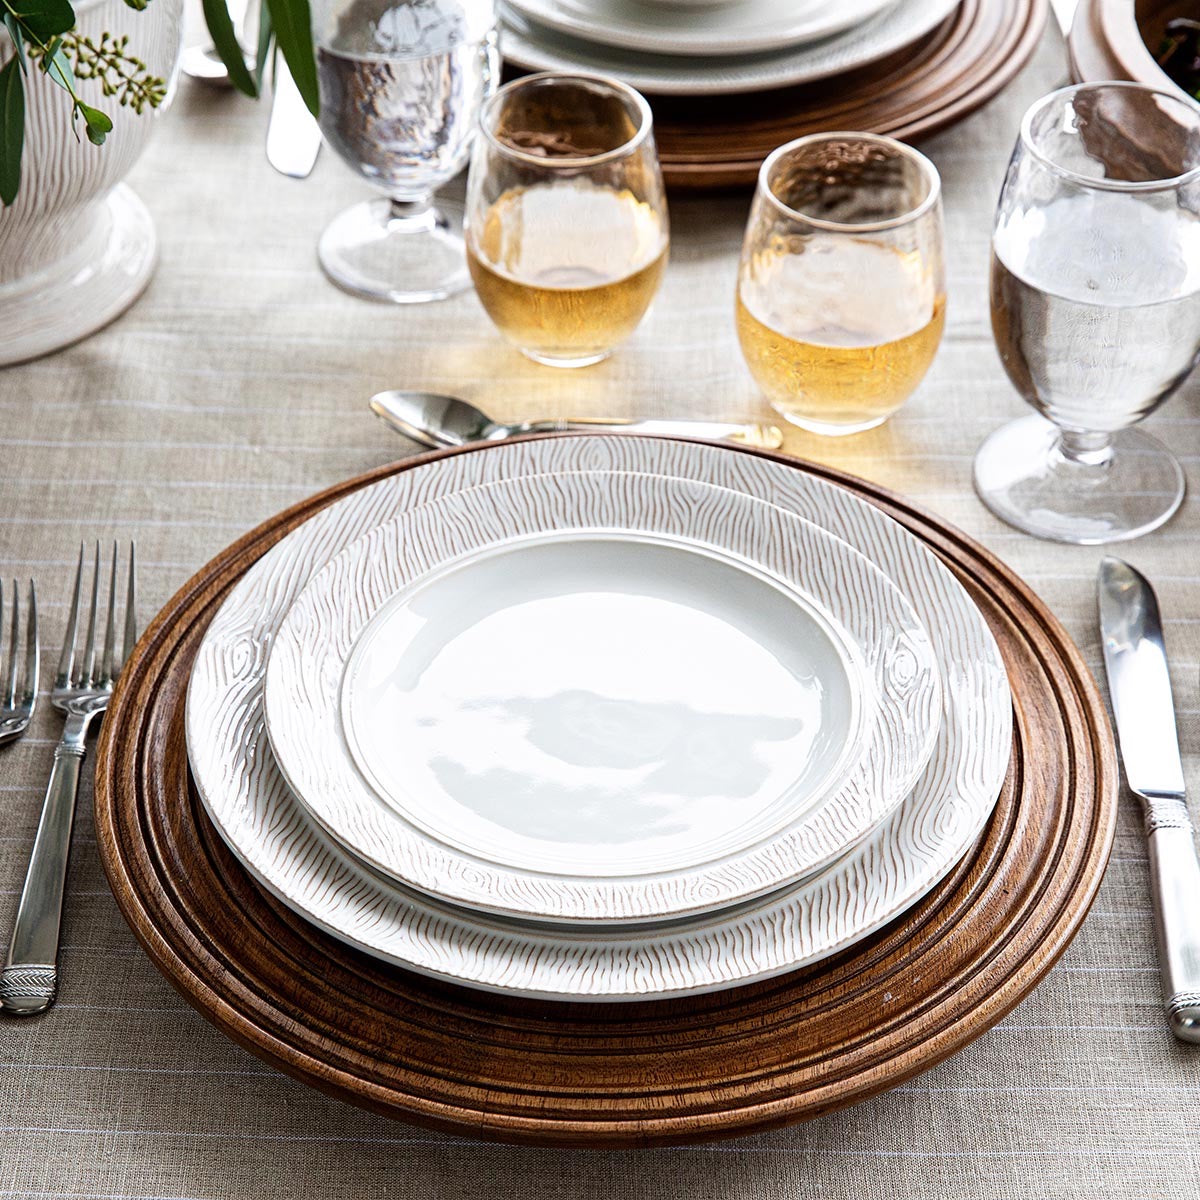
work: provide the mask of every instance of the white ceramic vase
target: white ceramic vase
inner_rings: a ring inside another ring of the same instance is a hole
[[[97,80],[79,81],[80,98],[110,114],[114,128],[100,148],[72,130],[70,98],[32,65],[26,80],[26,124],[20,188],[14,206],[0,209],[0,366],[51,352],[93,333],[123,312],[146,287],[156,263],[157,241],[151,217],[137,196],[122,182],[135,163],[168,104],[138,114],[103,95]],[[143,60],[152,73],[168,82],[171,96],[182,38],[184,0],[151,0],[145,11],[136,11],[120,0],[76,0],[77,29],[96,42],[102,33],[129,37],[128,52]],[[0,28],[0,62],[12,55],[12,44]]]

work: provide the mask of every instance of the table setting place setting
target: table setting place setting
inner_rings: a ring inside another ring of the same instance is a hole
[[[1098,1025],[1080,974],[1070,1021],[1155,1052],[1194,1081],[1200,1033],[1200,871],[1186,795],[1198,665],[1166,645],[1186,625],[1188,417],[1141,427],[1174,394],[1184,409],[1200,344],[1200,25],[1167,4],[1066,4],[1049,34],[1045,0],[363,0],[209,0],[188,14],[177,0],[7,3],[0,54],[0,445],[0,766],[8,948],[0,974],[2,1195],[135,1195],[96,1166],[31,1167],[32,1145],[53,1128],[16,1115],[57,1031],[104,1007],[79,954],[81,909],[110,907],[137,938],[104,969],[153,979],[251,1055],[255,1085],[282,1072],[380,1127],[562,1149],[692,1147],[872,1109],[1008,1023],[1083,927],[1114,853],[1134,882],[1126,949],[1093,969],[1133,976],[1155,1014],[1137,1026]],[[265,91],[271,113],[226,135],[255,152],[221,187],[299,197],[337,172],[357,202],[317,207],[262,257],[261,331],[207,228],[176,241],[184,210],[155,199],[155,154],[221,155],[175,116],[161,126],[131,189],[125,180],[172,100],[213,132]],[[678,338],[713,342],[730,375],[666,356],[638,398],[656,315],[673,304]],[[151,1067],[151,1033],[119,1050],[128,1068],[189,1075],[199,1065]],[[102,1070],[86,1103],[118,1123],[124,1095]],[[721,254],[720,295],[675,279]],[[1105,27],[1135,38],[1158,75],[1123,62]],[[1005,90],[1038,50],[1020,93],[931,141]],[[963,482],[948,519],[932,479],[952,466]],[[297,327],[257,376],[239,358]],[[1075,1195],[1068,1165],[1056,1185],[970,1195]],[[1070,605],[1038,595],[1057,569],[1073,581]],[[970,276],[961,247],[971,238],[991,265]],[[1008,406],[971,419],[972,388]],[[955,314],[965,277],[979,291],[972,317]],[[308,437],[261,433],[318,414]],[[954,387],[964,399],[943,413],[922,398]],[[990,173],[985,185],[961,167],[974,146]],[[304,408],[334,388],[339,408]],[[308,246],[293,270],[280,246]]]

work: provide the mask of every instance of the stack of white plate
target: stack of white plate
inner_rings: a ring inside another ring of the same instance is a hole
[[[698,95],[749,92],[806,83],[846,73],[914,44],[953,12],[960,0],[715,0],[703,4],[668,0],[505,0],[501,7],[501,44],[506,61],[529,70],[583,70],[615,76],[643,91],[661,95]]]
[[[620,436],[584,436],[505,444],[429,463],[355,492],[293,530],[240,581],[207,631],[194,667],[186,710],[192,774],[212,820],[252,875],[302,916],[372,955],[455,983],[544,998],[618,1000],[705,992],[779,974],[823,958],[868,935],[926,894],[968,850],[991,812],[1008,764],[1012,707],[1001,655],[975,605],[943,565],[898,523],[846,490],[769,460],[712,445]]]

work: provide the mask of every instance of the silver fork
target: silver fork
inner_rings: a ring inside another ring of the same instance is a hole
[[[13,580],[7,675],[0,693],[0,746],[19,738],[28,728],[36,706],[39,671],[39,649],[35,585],[31,579],[28,586],[28,611],[25,623],[24,655],[21,650],[20,627],[20,596],[17,581]],[[0,668],[4,662],[3,628],[4,590],[0,581]]]
[[[55,752],[52,771],[17,913],[5,966],[0,974],[0,1007],[13,1015],[34,1015],[52,1006],[57,992],[57,959],[64,890],[76,798],[88,731],[93,720],[106,710],[115,681],[136,640],[136,587],[135,546],[130,543],[122,657],[116,658],[118,545],[113,544],[104,648],[98,664],[96,657],[96,637],[101,575],[99,542],[96,543],[85,645],[77,666],[76,657],[86,547],[81,545],[68,626],[51,696],[52,705],[66,716],[64,731]]]

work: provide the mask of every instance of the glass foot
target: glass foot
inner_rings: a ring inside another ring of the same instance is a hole
[[[882,425],[895,414],[891,413],[857,422],[847,423],[825,422],[794,413],[783,406],[772,403],[771,407],[787,422],[807,432],[827,437],[842,437],[869,431]]]
[[[345,291],[379,301],[401,304],[437,301],[457,294],[471,287],[462,234],[462,207],[451,202],[434,205],[408,205],[382,198],[360,203],[340,213],[324,230],[317,245],[320,264],[330,279]]]
[[[590,354],[578,356],[558,356],[544,353],[538,350],[518,347],[525,357],[538,364],[559,368],[572,369],[584,367],[596,364],[605,360],[611,356],[613,350],[605,350]]]
[[[1158,440],[1134,428],[1109,435],[1070,435],[1036,414],[1004,425],[985,440],[974,459],[974,483],[981,500],[1000,518],[1019,529],[1040,538],[1076,544],[1093,545],[1133,539],[1162,525],[1178,510],[1185,493],[1185,478],[1180,464]]]

